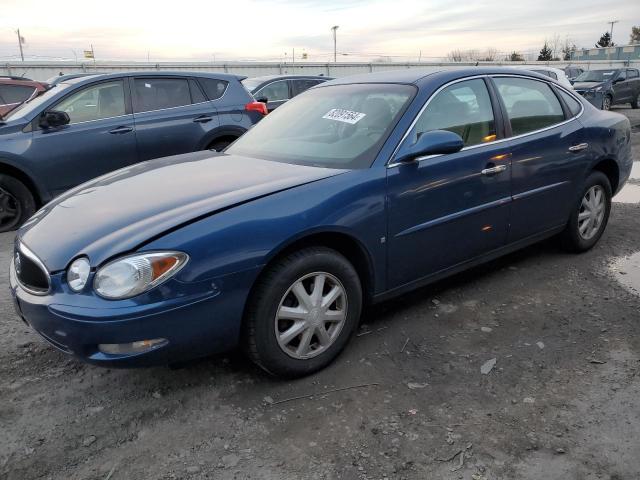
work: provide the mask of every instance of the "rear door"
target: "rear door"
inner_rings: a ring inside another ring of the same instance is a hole
[[[132,89],[137,146],[140,159],[144,160],[190,152],[202,148],[202,142],[208,132],[219,125],[217,111],[212,102],[208,102],[196,81],[188,77],[175,76],[149,77],[132,77]]]
[[[620,70],[617,77],[613,81],[612,89],[613,95],[613,104],[625,103],[631,100],[631,87],[629,82],[627,79],[627,74],[626,70]]]
[[[508,146],[511,158],[512,197],[509,236],[509,243],[529,238],[565,224],[575,201],[576,192],[581,186],[582,176],[587,160],[588,146],[585,141],[582,125],[574,117],[582,110],[580,105],[572,113],[560,99],[560,89],[554,89],[546,82],[537,79],[508,76],[494,76],[493,81],[503,106],[506,119],[507,135],[513,137]],[[575,104],[576,100],[569,96]]]
[[[629,101],[632,102],[640,103],[640,75],[638,69],[627,69],[627,81],[629,85],[630,91],[630,97]]]
[[[71,93],[52,106],[48,110],[64,111],[70,116],[70,124],[57,128],[35,128],[28,156],[36,163],[49,190],[55,195],[83,182],[103,174],[129,165],[138,161],[133,118],[127,86],[124,80],[120,78],[92,84],[81,88]]]

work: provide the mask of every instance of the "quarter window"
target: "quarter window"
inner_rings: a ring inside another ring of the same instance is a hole
[[[285,81],[278,81],[271,83],[264,87],[254,94],[254,97],[257,99],[266,97],[269,102],[283,101],[289,99],[289,94],[288,81],[284,80]]]
[[[564,114],[560,103],[548,84],[543,82],[521,78],[499,77],[494,80],[507,111],[513,135],[520,135],[547,127],[564,121]]]
[[[191,96],[187,79],[175,78],[137,78],[134,80],[135,90],[135,112],[141,112],[158,110],[183,106],[191,104]]]
[[[462,137],[465,146],[490,142],[496,139],[495,122],[490,97],[483,79],[474,79],[453,84],[440,92],[432,99],[417,121],[412,134],[412,139],[414,143],[422,133],[434,130],[446,130],[456,133]]]
[[[70,116],[70,124],[126,115],[123,81],[118,80],[97,84],[81,90],[64,99],[51,109],[65,112]]]
[[[559,93],[563,100],[567,105],[572,115],[573,116],[577,115],[581,110],[581,106],[579,102],[572,96],[562,90],[558,89]]]
[[[208,78],[199,78],[200,85],[202,85],[209,100],[215,100],[221,98],[225,92],[228,85],[228,82],[221,80],[214,79]]]

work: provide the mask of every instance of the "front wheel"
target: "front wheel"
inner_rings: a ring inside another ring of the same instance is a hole
[[[0,174],[0,232],[8,232],[16,229],[30,217],[34,214],[36,205],[34,198],[30,191],[22,182],[11,176]]]
[[[563,244],[568,250],[576,252],[583,252],[592,248],[601,237],[606,227],[610,213],[612,193],[610,183],[606,175],[599,171],[595,171],[590,174],[585,183],[580,197],[561,236]]]
[[[608,95],[604,95],[606,96],[603,99],[602,110],[608,111],[609,110],[610,110],[612,103],[612,97]]]
[[[357,272],[346,258],[334,250],[323,247],[309,247],[289,255],[277,261],[262,275],[250,298],[244,324],[244,347],[254,362],[271,374],[286,377],[297,377],[313,373],[326,366],[343,350],[357,326],[362,306],[362,288]]]

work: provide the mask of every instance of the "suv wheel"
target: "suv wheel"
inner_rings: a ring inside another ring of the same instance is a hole
[[[233,142],[233,140],[218,140],[220,141],[215,141],[210,144],[208,148],[210,150],[218,152],[221,152]]]
[[[612,193],[610,183],[606,175],[599,171],[595,171],[590,174],[585,183],[581,195],[561,236],[563,244],[567,249],[576,252],[583,252],[592,248],[601,237],[606,227],[610,213]]]
[[[5,232],[15,230],[30,217],[35,213],[35,202],[33,196],[29,190],[22,182],[11,176],[0,174],[0,232]]]
[[[271,374],[288,377],[298,377],[312,373],[326,366],[343,350],[358,324],[362,305],[362,291],[359,277],[353,266],[339,252],[323,247],[310,247],[291,254],[279,260],[266,271],[256,286],[249,302],[244,329],[244,346],[252,360]]]
[[[640,92],[635,99],[635,100],[631,102],[631,107],[634,109],[638,109],[640,105]]]
[[[609,95],[605,95],[605,96],[603,99],[602,110],[606,110],[606,111],[610,110],[612,103],[612,97]]]

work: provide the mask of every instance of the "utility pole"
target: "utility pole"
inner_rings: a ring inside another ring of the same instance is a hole
[[[606,22],[611,25],[610,34],[610,39],[611,47],[613,44],[613,30],[614,24],[619,22],[619,20],[616,20],[612,21]]]
[[[292,48],[292,66],[295,66],[295,48]]]
[[[336,26],[331,27],[332,32],[333,32],[334,52],[334,63],[338,62],[337,61],[337,29],[340,27],[336,25]]]
[[[21,59],[22,62],[24,62],[23,45],[23,38],[20,34],[20,30],[18,29],[17,28],[16,32],[18,36],[19,47]]]

